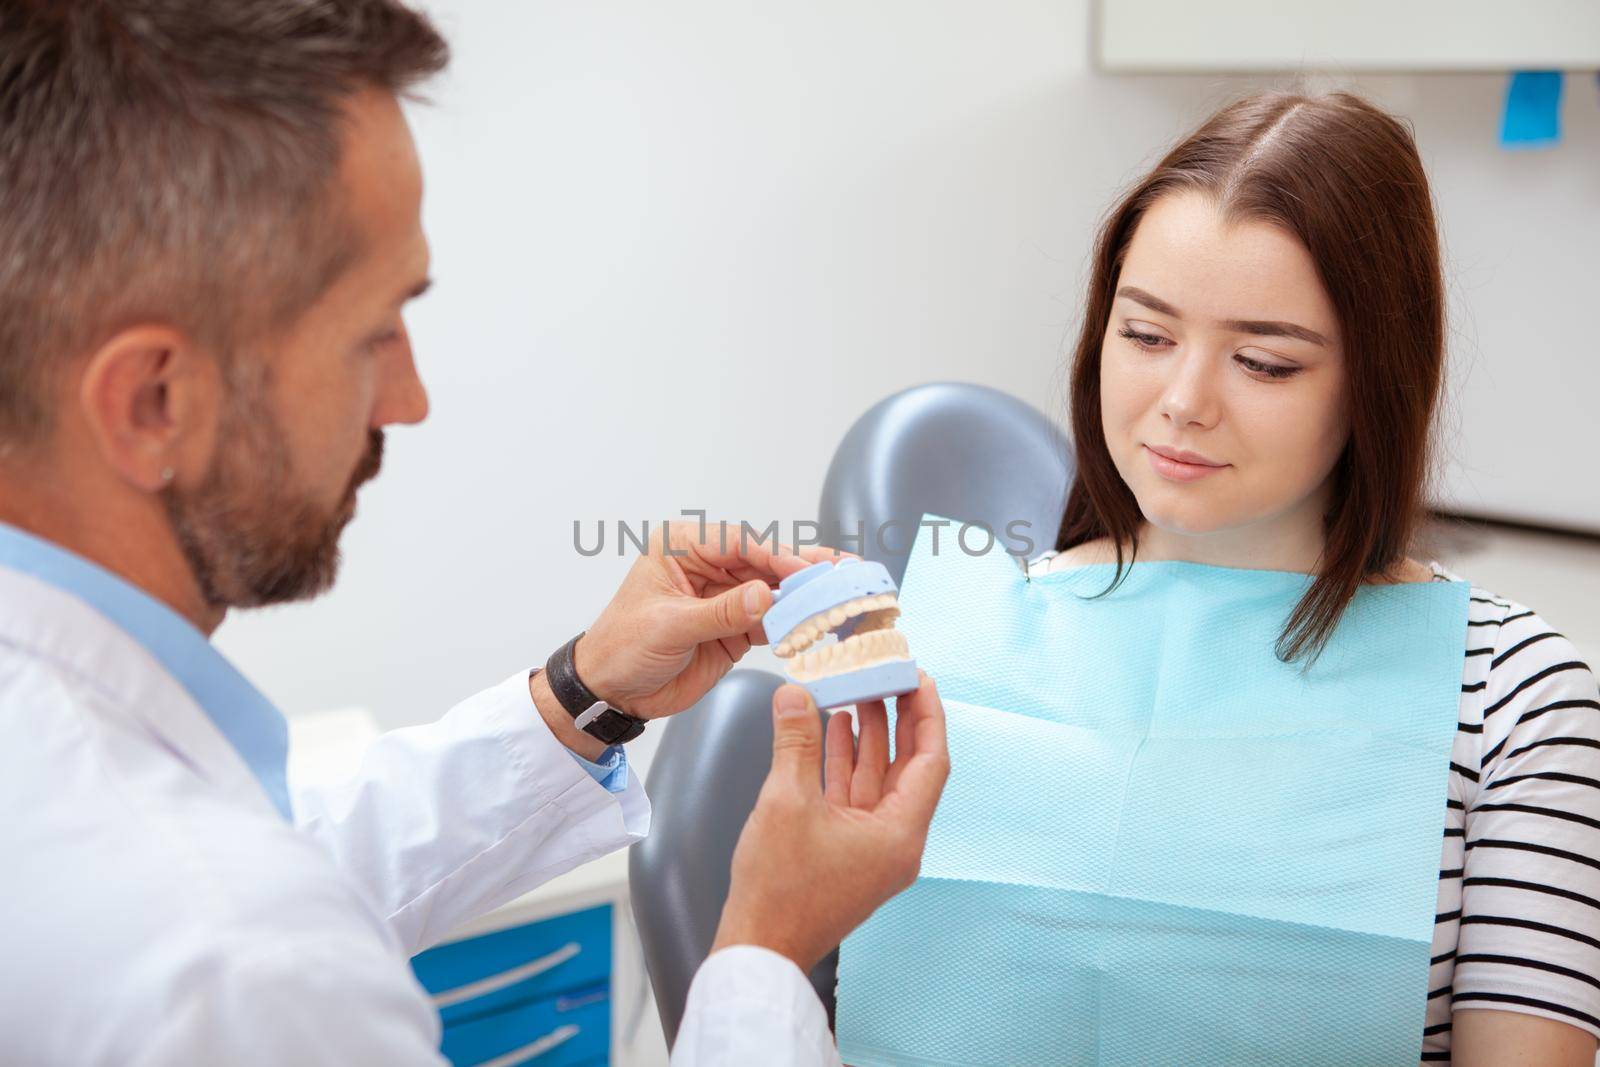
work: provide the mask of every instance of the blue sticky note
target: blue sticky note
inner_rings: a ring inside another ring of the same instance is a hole
[[[1560,103],[1563,85],[1563,74],[1558,71],[1520,71],[1512,75],[1507,91],[1500,137],[1502,147],[1515,148],[1540,147],[1554,145],[1560,141]]]

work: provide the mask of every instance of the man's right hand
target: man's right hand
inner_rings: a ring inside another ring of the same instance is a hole
[[[773,764],[733,855],[731,887],[712,950],[745,943],[777,951],[807,972],[890,897],[911,885],[918,873],[928,828],[949,771],[944,713],[934,682],[924,674],[918,691],[896,699],[895,759],[890,764],[887,713],[882,701],[859,705],[859,746],[852,734],[848,714],[834,714],[827,725],[825,782],[823,764],[824,732],[810,696],[800,686],[784,685],[775,695]]]

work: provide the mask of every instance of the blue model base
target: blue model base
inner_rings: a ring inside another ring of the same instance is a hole
[[[896,592],[896,586],[885,567],[879,563],[847,558],[836,564],[826,561],[814,564],[783,579],[763,620],[763,627],[769,643],[776,644],[788,636],[794,627],[826,610],[858,598]],[[841,628],[829,628],[844,636],[853,633],[857,620],[852,618]]]
[[[798,683],[809,692],[819,709],[833,708],[901,695],[914,691],[919,687],[918,667],[913,660],[893,660],[843,674]]]

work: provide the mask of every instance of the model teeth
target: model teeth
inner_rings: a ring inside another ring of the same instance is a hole
[[[853,635],[840,642],[826,644],[797,656],[789,666],[789,673],[796,681],[811,681],[821,677],[858,670],[891,660],[909,658],[909,649],[905,635],[893,629],[879,629]]]
[[[892,627],[899,614],[898,607],[889,607],[866,613],[856,625],[854,632],[861,633],[880,630]]]
[[[794,656],[817,644],[834,629],[847,623],[850,619],[860,617],[855,627],[856,633],[884,630],[892,626],[899,613],[896,596],[892,592],[873,596],[857,598],[819,613],[795,626],[787,637],[776,645],[775,654],[783,658]]]

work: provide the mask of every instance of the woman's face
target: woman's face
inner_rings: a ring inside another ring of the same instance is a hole
[[[1336,316],[1307,250],[1286,230],[1258,221],[1226,223],[1209,198],[1195,192],[1167,195],[1149,208],[1134,233],[1123,263],[1101,353],[1102,421],[1112,460],[1151,525],[1174,534],[1200,536],[1278,522],[1320,531],[1328,478],[1348,436],[1344,363]]]

